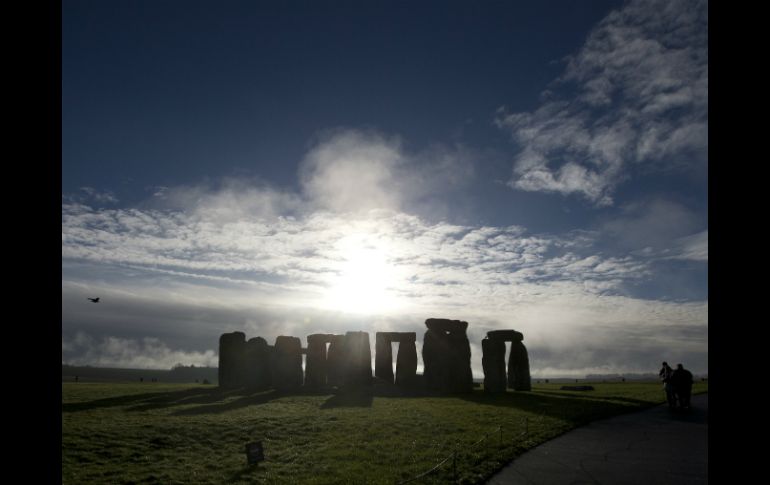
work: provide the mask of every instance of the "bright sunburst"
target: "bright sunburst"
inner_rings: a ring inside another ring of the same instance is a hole
[[[348,244],[343,253],[343,258],[334,277],[331,279],[329,288],[325,298],[325,306],[331,309],[354,313],[386,313],[399,307],[398,299],[393,292],[398,281],[396,268],[388,262],[386,252],[383,248],[371,247],[358,247]]]

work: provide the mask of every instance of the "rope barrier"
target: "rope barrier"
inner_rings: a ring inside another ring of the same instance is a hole
[[[453,452],[443,460],[429,470],[409,479],[397,483],[397,485],[401,485],[409,483],[424,477],[437,470],[451,458],[453,459],[453,475],[456,482],[457,476],[456,465],[457,457],[457,446],[455,446]],[[488,432],[478,441],[468,446],[465,451],[470,450],[489,438],[491,432]],[[515,439],[528,434],[528,418],[525,417],[525,430],[512,438]],[[495,431],[500,431],[500,444],[502,447],[503,440],[502,436],[503,426],[499,426]]]

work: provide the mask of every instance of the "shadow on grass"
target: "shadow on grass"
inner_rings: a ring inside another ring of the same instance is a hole
[[[594,391],[570,391],[573,392],[585,392],[588,394],[563,394],[568,391],[556,391],[538,390],[537,393],[542,394],[553,395],[577,399],[598,400],[607,400],[612,401],[625,402],[630,404],[644,406],[654,405],[657,403],[650,403],[649,401],[619,396],[598,396],[594,394],[589,394]]]
[[[418,389],[403,389],[388,383],[375,380],[371,386],[357,389],[332,389],[287,391],[207,388],[195,388],[176,391],[147,393],[113,397],[85,402],[62,404],[62,412],[76,412],[102,408],[125,406],[127,412],[138,412],[186,406],[173,411],[171,415],[186,416],[223,413],[251,406],[258,406],[280,398],[296,396],[317,396],[325,399],[320,405],[321,410],[349,407],[367,408],[372,406],[374,398],[420,398],[459,399],[485,406],[511,407],[527,412],[560,418],[575,423],[583,423],[597,418],[640,410],[658,404],[626,397],[574,394],[555,391],[511,392],[490,395],[479,390],[464,394],[443,395]]]
[[[220,400],[228,396],[238,392],[238,390],[222,390],[215,387],[213,388],[195,388],[176,391],[146,393],[112,397],[91,401],[62,404],[62,412],[73,412],[84,411],[101,408],[113,407],[130,405],[136,403],[143,403],[143,405],[158,404],[174,405],[184,403],[185,401],[194,402],[197,400]]]

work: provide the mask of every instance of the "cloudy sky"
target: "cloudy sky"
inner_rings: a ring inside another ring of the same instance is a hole
[[[655,372],[662,360],[681,362],[696,373],[708,372],[708,4],[700,1],[385,2],[143,1],[108,2],[65,0],[62,19],[62,363],[167,369],[176,363],[217,366],[218,335],[235,330],[267,338],[360,330],[375,331],[416,331],[420,345],[426,317],[468,320],[475,377],[482,378],[480,341],[489,329],[521,330],[535,376],[581,376],[592,373]]]

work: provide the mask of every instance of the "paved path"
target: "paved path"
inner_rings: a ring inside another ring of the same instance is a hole
[[[488,485],[562,485],[593,484],[610,485],[663,485],[708,484],[708,393],[692,396],[692,410],[687,414],[671,413],[665,405],[657,406],[648,410],[598,421],[566,433],[527,452],[505,467],[489,481]]]

